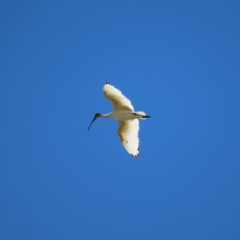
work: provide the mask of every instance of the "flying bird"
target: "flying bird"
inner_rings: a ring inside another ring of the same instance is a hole
[[[118,122],[118,126],[117,133],[123,145],[129,154],[135,157],[139,156],[139,147],[140,147],[138,135],[139,129],[139,119],[145,119],[151,117],[143,112],[139,111],[140,112],[135,112],[130,100],[123,95],[120,90],[116,88],[107,81],[103,88],[103,93],[106,98],[110,100],[113,106],[113,112],[106,114],[96,113],[93,119],[88,128],[88,132],[94,121],[98,118],[115,118]]]

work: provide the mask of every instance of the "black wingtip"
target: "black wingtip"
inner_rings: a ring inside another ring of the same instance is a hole
[[[139,153],[135,155],[131,154],[133,157],[137,158],[140,154],[141,153]]]

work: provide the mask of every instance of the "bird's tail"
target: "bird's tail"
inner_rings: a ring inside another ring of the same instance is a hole
[[[134,112],[133,114],[139,118],[142,119],[151,118],[151,116],[147,115],[143,112],[139,111],[140,112]]]

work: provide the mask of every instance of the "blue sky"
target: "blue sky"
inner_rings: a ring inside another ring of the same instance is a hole
[[[168,1],[114,0],[96,1],[1,1],[0,14],[0,112],[0,190],[0,239],[8,240],[77,239],[117,240],[178,239],[190,240],[215,239],[240,239],[240,109],[240,31],[240,1]],[[122,91],[132,102],[135,110],[143,111],[153,117],[140,123],[141,155],[135,159],[126,152],[116,134],[117,122],[111,119],[98,119],[87,133],[87,127],[96,112],[107,113],[111,111],[112,105],[103,97],[102,89],[105,82],[110,82]]]

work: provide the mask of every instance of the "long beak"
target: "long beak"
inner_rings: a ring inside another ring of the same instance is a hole
[[[92,124],[97,118],[98,117],[94,117],[88,128],[88,132]]]

